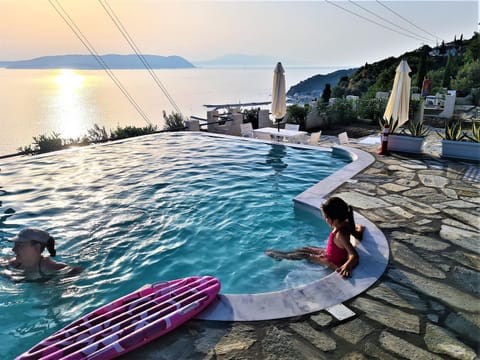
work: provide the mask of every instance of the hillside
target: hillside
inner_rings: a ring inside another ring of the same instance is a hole
[[[57,56],[48,56],[40,57],[28,60],[14,61],[6,61],[0,62],[0,67],[4,67],[10,69],[51,69],[62,68],[85,69],[104,69],[92,55],[59,55]],[[143,55],[149,66],[154,69],[173,68],[196,68],[193,64],[179,56],[169,56]],[[123,55],[110,54],[101,56],[102,59],[110,69],[144,69],[145,67],[141,60],[135,55]]]
[[[357,69],[347,69],[345,70],[340,70],[327,74],[323,75],[323,74],[316,75],[305,80],[304,80],[297,84],[292,86],[287,92],[287,96],[307,95],[315,97],[320,97],[323,91],[326,84],[330,84],[332,87],[338,84],[339,81],[344,77],[348,77],[352,75]]]
[[[411,69],[411,85],[413,91],[420,92],[424,76],[428,76],[432,81],[431,93],[442,92],[444,88],[455,89],[463,95],[469,93],[472,89],[480,87],[480,33],[475,33],[472,38],[463,41],[463,36],[448,43],[443,43],[433,49],[426,45],[397,57],[391,57],[371,64],[367,63],[355,71],[351,76],[342,78],[338,84],[332,91],[332,97],[339,97],[350,95],[373,97],[377,91],[389,91],[392,87],[396,69],[401,59],[406,59]]]

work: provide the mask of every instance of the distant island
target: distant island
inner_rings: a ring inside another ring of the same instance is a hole
[[[257,55],[233,54],[230,54],[208,60],[198,61],[194,61],[194,64],[200,67],[207,67],[211,68],[218,67],[270,67],[273,69],[276,64],[279,60],[271,56]]]
[[[316,65],[309,65],[294,59],[274,56],[262,55],[234,54],[227,54],[222,56],[207,60],[192,61],[197,67],[212,68],[271,68],[273,70],[278,62],[282,62],[285,67],[319,67]]]
[[[55,69],[60,68],[83,69],[95,70],[96,69],[103,69],[102,65],[91,55],[59,55],[57,56],[44,56],[28,60],[12,61],[0,61],[0,66],[9,69]],[[176,69],[195,68],[194,64],[179,56],[171,56],[143,55],[146,61],[152,69]],[[145,69],[143,62],[134,54],[128,55],[109,54],[100,56],[110,69]]]

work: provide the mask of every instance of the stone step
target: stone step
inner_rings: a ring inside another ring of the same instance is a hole
[[[337,319],[337,320],[342,321],[351,317],[355,316],[354,312],[344,305],[342,303],[326,308],[327,313],[328,312]]]

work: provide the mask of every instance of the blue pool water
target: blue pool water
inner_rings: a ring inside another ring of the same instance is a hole
[[[330,230],[321,218],[294,208],[292,198],[348,163],[350,159],[335,156],[330,153],[192,133],[154,134],[113,144],[79,149],[18,161],[9,161],[1,166],[0,212],[10,208],[16,210],[14,215],[0,222],[2,258],[11,255],[11,244],[5,241],[27,225],[49,230],[57,240],[58,260],[82,266],[86,269],[80,277],[51,279],[46,283],[12,282],[0,276],[0,345],[0,357],[17,355],[50,333],[83,314],[147,283],[193,275],[214,275],[222,281],[222,293],[255,293],[279,290],[309,282],[324,276],[326,272],[320,267],[292,261],[276,261],[264,255],[267,248],[287,249],[307,245],[323,246]]]

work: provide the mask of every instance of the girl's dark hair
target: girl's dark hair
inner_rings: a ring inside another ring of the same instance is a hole
[[[41,247],[41,253],[46,247],[48,251],[51,257],[52,257],[56,256],[55,243],[55,239],[51,236],[49,236],[49,237],[46,244],[40,243]]]
[[[356,234],[354,217],[353,212],[353,208],[349,205],[342,199],[338,197],[330,197],[322,206],[322,210],[325,216],[326,216],[333,220],[337,220],[341,221],[348,220],[350,228],[350,232],[353,234]]]

